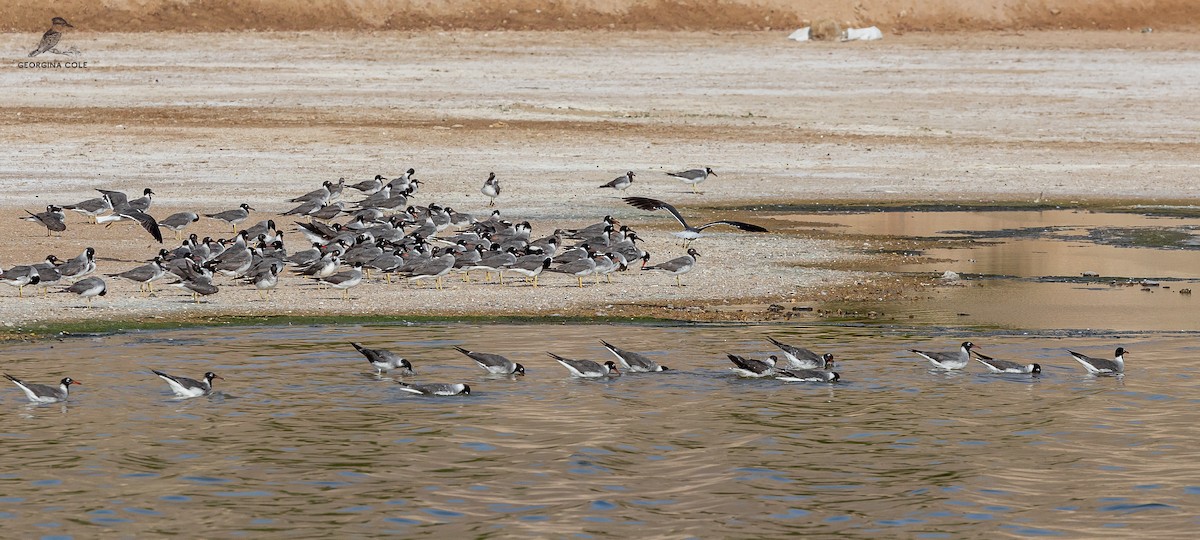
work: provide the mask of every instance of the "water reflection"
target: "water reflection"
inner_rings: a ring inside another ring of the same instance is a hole
[[[799,328],[739,326],[435,325],[407,326],[195,329],[3,346],[2,354],[10,368],[53,378],[59,370],[89,382],[66,406],[26,407],[15,388],[3,393],[0,522],[10,528],[63,536],[122,535],[292,536],[297,535],[375,536],[382,533],[452,536],[777,536],[785,534],[837,534],[854,537],[991,534],[1097,536],[1114,527],[1176,535],[1194,529],[1200,489],[1191,448],[1199,429],[1195,414],[1196,336],[1144,334],[1119,338],[988,334],[931,336],[908,329]],[[836,353],[845,384],[791,384],[733,377],[722,352],[766,355],[766,334]],[[454,380],[472,384],[472,396],[448,399],[412,398],[374,373],[346,341],[397,348],[415,363],[419,380]],[[547,347],[580,358],[605,359],[597,335],[671,364],[673,371],[597,381],[577,381],[543,355]],[[944,349],[968,337],[997,358],[1040,362],[1041,376],[988,375],[977,365],[964,372],[936,372],[907,349]],[[227,377],[221,395],[177,402],[146,365],[175,373],[217,371]],[[1132,350],[1124,379],[1090,377],[1063,351],[1066,346],[1102,355],[1119,343]],[[454,344],[503,353],[527,366],[530,375],[520,379],[492,378],[448,346]],[[48,350],[57,358],[95,358],[87,363],[46,363]]]
[[[912,301],[882,308],[900,320],[911,318],[933,324],[967,324],[1029,329],[1065,328],[1123,330],[1200,330],[1191,295],[1179,292],[1200,285],[1200,252],[1192,248],[1200,220],[1058,210],[1054,211],[966,212],[880,212],[857,214],[802,214],[786,218],[803,223],[825,222],[835,230],[848,233],[929,238],[970,238],[976,241],[925,250],[922,257],[888,267],[888,271],[936,275],[951,271],[968,279],[953,286],[937,288]],[[1124,241],[1112,241],[1111,230],[1142,231],[1131,236],[1150,242],[1159,238],[1161,230],[1173,231],[1193,239],[1171,245],[1190,249],[1135,247]],[[1153,280],[1158,284],[1143,288],[1143,280]]]

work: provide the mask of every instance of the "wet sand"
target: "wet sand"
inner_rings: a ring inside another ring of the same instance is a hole
[[[51,252],[64,259],[94,245],[102,273],[119,273],[153,256],[159,247],[133,225],[94,226],[73,213],[61,239],[16,218],[49,203],[68,204],[95,196],[94,188],[158,192],[151,214],[162,217],[181,209],[214,213],[247,201],[260,210],[252,219],[266,219],[291,207],[285,200],[342,176],[352,182],[413,167],[427,184],[415,203],[435,202],[479,215],[488,212],[478,187],[491,170],[505,182],[499,207],[506,217],[532,220],[536,237],[560,227],[588,225],[611,213],[642,232],[656,263],[682,254],[669,216],[635,211],[598,186],[629,169],[640,175],[628,194],[666,199],[698,219],[727,217],[710,209],[730,205],[854,201],[1098,200],[1191,203],[1196,192],[1194,127],[1200,110],[1199,38],[1184,33],[1082,32],[889,36],[882,42],[795,44],[778,33],[460,32],[302,32],[214,34],[75,34],[86,68],[32,69],[9,64],[1,71],[0,178],[6,190],[0,212],[13,221],[0,231],[0,265],[33,263]],[[862,246],[783,235],[749,236],[718,231],[697,243],[702,262],[679,289],[670,277],[628,272],[609,284],[577,290],[572,278],[551,275],[538,289],[450,282],[443,292],[371,282],[355,289],[350,303],[292,277],[280,285],[272,302],[260,302],[250,287],[228,287],[199,305],[175,289],[145,299],[132,283],[110,279],[110,293],[89,311],[67,293],[20,301],[14,288],[0,288],[0,320],[13,329],[35,321],[193,319],[227,315],[416,314],[654,315],[692,319],[717,318],[718,307],[747,300],[816,302],[865,278],[858,272],[804,267],[855,260]],[[709,165],[720,174],[695,195],[663,172]],[[228,234],[220,223],[204,219],[188,232],[217,236]],[[29,35],[4,34],[0,46],[20,51]],[[292,233],[288,247],[302,250],[303,238]]]

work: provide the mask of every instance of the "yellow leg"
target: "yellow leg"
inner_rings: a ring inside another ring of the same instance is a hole
[[[577,275],[578,287],[579,288],[583,288],[582,281],[582,277],[578,276]]]
[[[682,286],[681,284],[680,277],[679,275],[676,275],[677,282],[677,286]]]
[[[464,283],[469,283],[470,281],[469,275],[469,271],[465,271],[463,274],[463,279]]]

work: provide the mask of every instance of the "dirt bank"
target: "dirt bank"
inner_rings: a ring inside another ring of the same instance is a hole
[[[6,190],[0,209],[0,264],[6,267],[97,248],[101,274],[121,272],[153,256],[159,247],[133,226],[92,226],[73,213],[61,239],[17,218],[51,203],[70,204],[95,196],[94,188],[157,192],[151,213],[159,218],[179,209],[215,213],[249,201],[263,220],[291,207],[286,199],[343,176],[352,182],[413,167],[427,184],[416,203],[438,202],[472,214],[488,212],[478,186],[491,170],[505,182],[499,208],[509,217],[534,222],[534,235],[589,224],[610,213],[641,231],[656,262],[680,255],[669,216],[636,211],[597,186],[630,169],[639,177],[627,194],[667,199],[696,220],[761,218],[751,211],[729,216],[715,207],[831,200],[1072,200],[1098,198],[1179,201],[1197,194],[1194,127],[1200,120],[1200,51],[1195,34],[1118,32],[908,34],[873,43],[793,43],[766,32],[452,32],[87,33],[70,36],[87,68],[20,68],[15,61],[0,69],[0,179]],[[222,292],[197,305],[174,288],[148,299],[131,283],[112,278],[110,293],[89,312],[69,293],[22,300],[7,286],[0,287],[0,321],[15,326],[50,320],[141,319],[166,320],[243,315],[533,314],[710,317],[692,308],[732,306],[749,298],[793,304],[842,296],[846,286],[877,298],[890,294],[853,271],[854,248],[826,239],[716,232],[698,243],[702,262],[679,288],[669,276],[637,272],[620,274],[613,283],[579,289],[571,278],[553,275],[538,288],[455,282],[444,292],[372,281],[355,289],[349,303],[301,278],[288,277],[271,303],[259,301],[253,289],[222,280]],[[720,173],[696,195],[663,172],[706,165]],[[0,51],[30,46],[28,34],[0,34]],[[191,230],[201,235],[227,236],[222,224],[204,219]],[[288,232],[292,251],[305,247],[299,234]]]
[[[730,30],[793,29],[810,20],[831,19],[852,26],[878,25],[888,32],[931,31],[1062,29],[1185,29],[1200,25],[1200,3],[1188,0],[866,0],[851,2],[839,0],[559,0],[548,2],[537,0],[313,0],[300,3],[283,0],[109,0],[66,0],[50,3],[38,0],[14,0],[0,14],[0,29],[23,32],[43,31],[52,16],[65,16],[83,31],[122,32],[160,31],[187,32],[242,30],[360,30],[495,29],[552,30],[605,29]]]

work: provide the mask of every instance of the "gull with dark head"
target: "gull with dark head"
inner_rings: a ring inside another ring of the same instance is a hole
[[[62,378],[58,387],[46,385],[27,383],[6,373],[3,375],[18,386],[27,396],[30,401],[36,403],[50,403],[66,401],[69,395],[69,387],[74,384],[82,384],[69,377]]]
[[[152,370],[153,373],[165,381],[177,397],[184,398],[191,398],[210,395],[213,390],[212,380],[224,378],[210,371],[205,373],[202,380],[198,381],[190,378],[175,376],[156,370]]]
[[[366,358],[369,363],[378,370],[377,375],[382,376],[383,372],[398,369],[401,376],[411,376],[414,372],[411,363],[402,357],[388,350],[367,348],[357,343],[350,344]]]
[[[660,365],[642,354],[622,349],[615,346],[601,339],[602,345],[613,354],[627,371],[638,373],[669,371],[668,367]]]
[[[706,180],[710,176],[718,176],[710,167],[705,167],[698,169],[693,169],[677,172],[668,172],[667,175],[674,177],[691,186],[693,193],[697,193],[696,186]]]
[[[768,337],[768,340],[783,351],[787,364],[787,369],[808,369],[829,370],[833,368],[834,363],[832,354],[828,353],[821,355],[805,348],[793,346],[779,341],[772,337]]]
[[[397,382],[403,391],[415,394],[430,396],[447,396],[470,395],[471,390],[469,385],[461,383],[436,383],[414,384],[403,382]]]
[[[1084,366],[1088,373],[1096,375],[1118,375],[1123,374],[1125,365],[1123,357],[1128,351],[1122,347],[1116,348],[1113,360],[1087,356],[1083,354],[1068,350],[1074,359]]]
[[[695,266],[700,255],[694,248],[689,248],[686,255],[666,261],[657,265],[649,266],[643,266],[642,270],[647,271],[661,271],[675,276],[677,280],[677,286],[682,286],[680,278],[683,274],[690,272]]]
[[[565,358],[550,352],[546,353],[554,359],[568,370],[572,376],[582,378],[599,378],[611,376],[619,376],[621,373],[613,361],[607,361],[602,364],[594,361],[584,359],[580,360]]]
[[[937,368],[948,370],[953,370],[962,369],[968,365],[971,357],[971,353],[975,345],[969,341],[962,343],[958,352],[931,352],[916,350],[914,349],[910,351],[928,360]]]
[[[974,351],[973,352],[976,360],[982,364],[988,369],[990,373],[1031,374],[1039,374],[1042,370],[1041,366],[1037,363],[1025,364],[993,358]]]
[[[482,368],[495,375],[525,375],[525,369],[523,365],[512,361],[500,355],[467,350],[461,347],[455,347],[455,349],[473,360]]]

